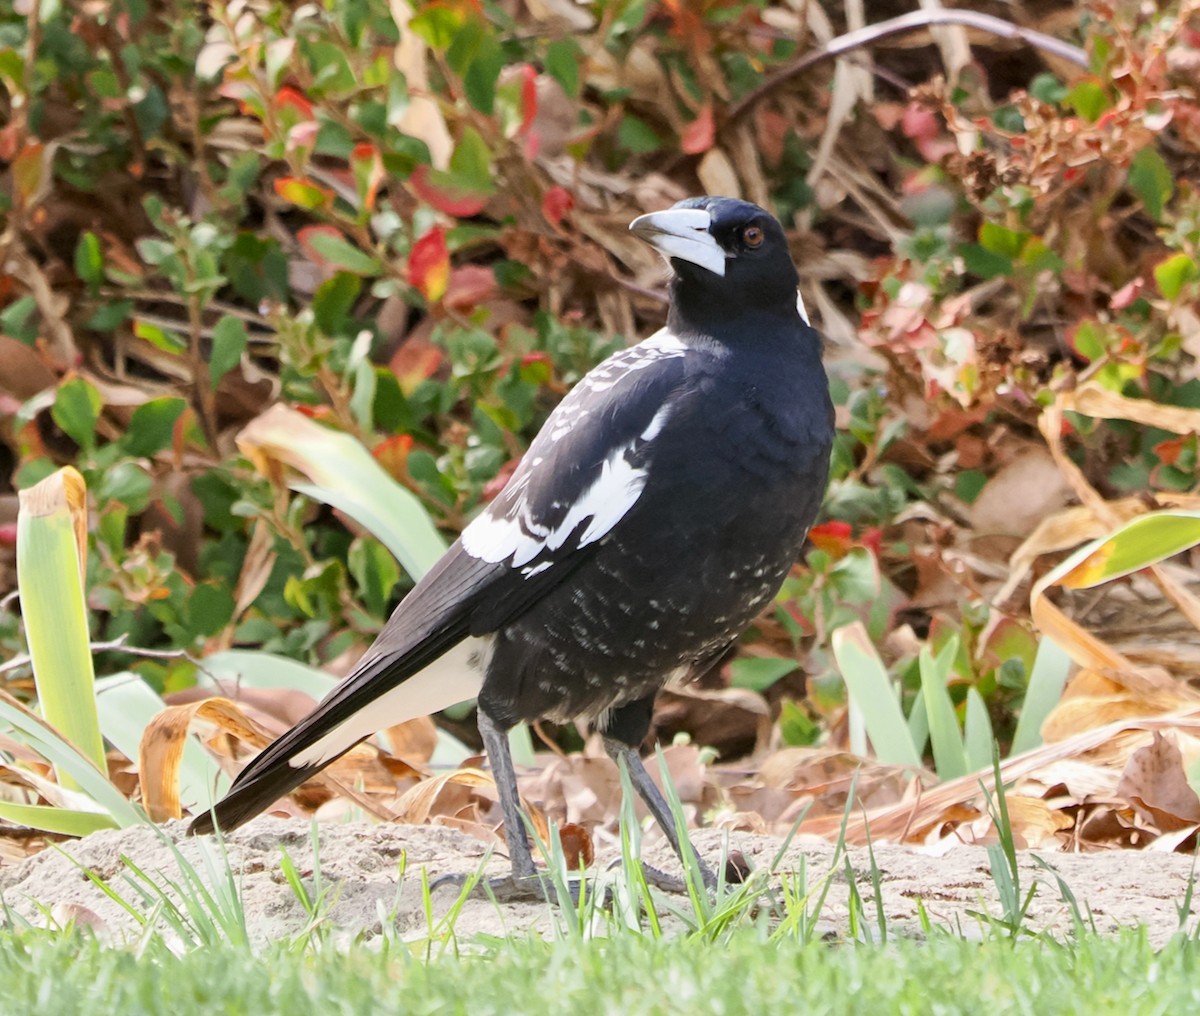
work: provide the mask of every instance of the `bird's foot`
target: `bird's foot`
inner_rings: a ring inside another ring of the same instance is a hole
[[[523,902],[559,902],[559,894],[551,878],[543,873],[535,873],[531,875],[513,875],[490,879],[479,879],[472,887],[469,895],[473,897],[491,898],[500,903]],[[450,884],[461,891],[473,877],[468,875],[444,875],[430,883],[430,892],[435,891]],[[581,879],[572,879],[567,882],[567,890],[573,902],[578,903],[581,889]]]

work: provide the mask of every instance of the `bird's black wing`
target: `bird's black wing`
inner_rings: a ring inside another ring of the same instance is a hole
[[[551,589],[568,579],[637,501],[644,486],[650,445],[671,409],[671,397],[682,381],[685,346],[669,334],[662,333],[614,355],[589,373],[551,414],[505,488],[406,596],[352,673],[306,717],[265,749],[241,773],[222,802],[193,821],[191,833],[236,828],[377,730],[477,696],[486,663],[486,644],[475,647],[473,659],[456,659],[440,669],[437,662],[467,637],[489,634],[518,616]]]

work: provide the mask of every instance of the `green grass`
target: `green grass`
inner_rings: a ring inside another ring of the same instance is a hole
[[[205,947],[178,957],[156,943],[139,953],[104,948],[87,936],[23,932],[0,936],[0,1011],[6,1014],[74,1014],[267,1016],[311,1012],[326,1016],[383,1013],[555,1014],[616,1013],[775,1013],[952,1014],[956,1013],[1119,1014],[1194,1012],[1200,1007],[1200,945],[1181,937],[1157,952],[1137,930],[1110,937],[1088,936],[1068,945],[1040,939],[971,941],[943,934],[922,942],[895,939],[885,946],[773,943],[747,929],[718,947],[701,941],[621,935],[609,940],[508,941],[427,962],[418,959],[409,946],[379,941],[344,951],[295,951],[279,945],[258,956],[235,946]]]

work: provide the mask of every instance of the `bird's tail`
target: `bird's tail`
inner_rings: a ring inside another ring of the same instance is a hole
[[[304,719],[272,743],[239,774],[225,797],[208,811],[196,816],[188,830],[190,834],[209,833],[219,826],[224,833],[233,830],[294,789],[377,730],[432,713],[479,695],[488,644],[480,638],[462,640],[462,634],[446,633],[446,640],[432,640],[422,645],[420,652],[406,654],[398,661],[394,654],[368,654],[356,669]]]

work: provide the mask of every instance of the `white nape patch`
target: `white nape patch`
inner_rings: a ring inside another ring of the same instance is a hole
[[[798,289],[797,294],[797,309],[800,316],[804,323],[810,325],[811,324],[802,295]]]
[[[466,639],[419,672],[366,705],[306,749],[288,759],[288,764],[294,768],[324,764],[376,732],[414,718],[428,715],[478,696],[493,645],[492,637]]]

